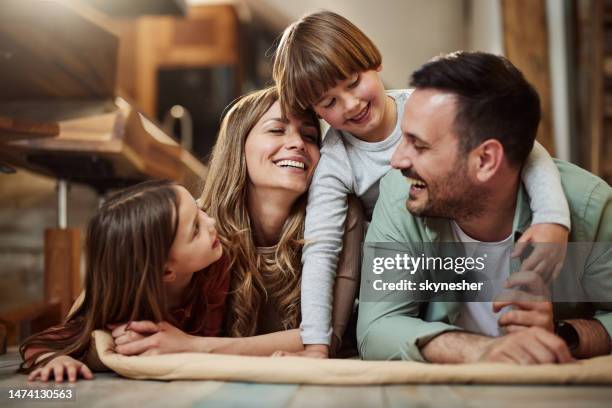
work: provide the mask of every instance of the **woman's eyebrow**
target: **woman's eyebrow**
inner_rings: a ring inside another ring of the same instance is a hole
[[[195,230],[198,218],[198,211],[196,211],[194,219],[191,225],[191,227],[189,237],[192,241],[195,235],[194,232]]]
[[[271,118],[264,121],[264,124],[267,124],[269,122],[279,122],[285,124],[287,124],[289,122],[288,119],[278,118]]]

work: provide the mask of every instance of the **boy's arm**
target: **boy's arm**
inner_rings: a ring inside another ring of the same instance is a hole
[[[302,341],[306,345],[330,345],[332,330],[331,323],[332,297],[338,257],[342,249],[342,242],[347,211],[347,197],[352,186],[351,171],[340,143],[335,146],[328,146],[324,148],[310,187],[306,214],[304,238],[305,244],[302,254],[303,267],[302,271],[301,304],[302,319],[301,328]]]
[[[571,226],[569,207],[561,184],[559,172],[552,159],[544,147],[536,141],[533,148],[528,157],[522,172],[522,178],[530,198],[530,204],[533,214],[532,224],[559,224],[570,230]]]

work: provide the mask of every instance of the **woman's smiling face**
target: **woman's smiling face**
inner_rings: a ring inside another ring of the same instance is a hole
[[[249,184],[258,189],[283,190],[294,193],[298,196],[302,194],[307,190],[320,156],[318,143],[319,135],[318,128],[319,124],[301,120],[291,117],[283,118],[279,102],[277,100],[258,121],[248,135],[245,144],[245,152]]]

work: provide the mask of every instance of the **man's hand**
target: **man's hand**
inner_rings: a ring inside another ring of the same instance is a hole
[[[93,375],[90,369],[82,362],[66,355],[62,355],[53,359],[43,366],[36,369],[31,372],[28,377],[28,381],[34,381],[39,380],[46,383],[52,373],[56,383],[62,383],[64,379],[64,373],[68,382],[75,382],[79,376],[88,380],[93,379]]]
[[[327,345],[319,344],[314,344],[312,345],[306,345],[304,351],[295,352],[277,351],[271,355],[274,357],[278,357],[291,356],[313,358],[325,359],[329,358],[329,348]]]
[[[179,329],[166,322],[156,323],[149,321],[137,321],[129,324],[129,326],[125,324],[115,327],[112,333],[115,343],[115,352],[125,355],[152,355],[193,351],[191,344],[194,337],[185,333]]]
[[[525,261],[521,264],[521,271],[532,271],[538,273],[543,279],[545,283],[549,283],[551,280],[556,278],[561,271],[565,258],[569,233],[568,229],[561,225],[557,224],[535,224],[528,228],[517,242],[511,257],[518,257],[523,253],[529,244],[534,244],[534,250]]]
[[[564,341],[557,336],[539,327],[533,327],[490,340],[488,346],[483,351],[478,360],[484,362],[493,362],[517,364],[523,365],[538,364],[542,364],[569,363],[575,361]]]

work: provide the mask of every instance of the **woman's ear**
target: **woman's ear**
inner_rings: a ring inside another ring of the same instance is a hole
[[[176,272],[172,269],[166,267],[166,268],[164,271],[163,278],[163,282],[167,283],[174,282],[172,281],[176,280]]]
[[[377,72],[381,72],[383,68],[382,64],[380,65],[376,68],[376,70]]]

